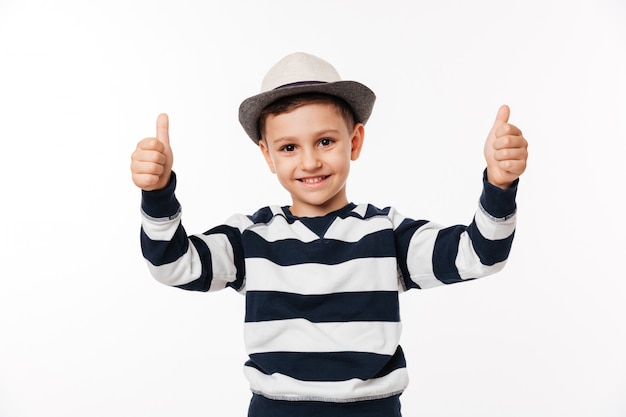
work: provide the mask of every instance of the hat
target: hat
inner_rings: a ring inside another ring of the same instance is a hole
[[[257,145],[261,137],[258,127],[258,120],[263,109],[274,101],[284,97],[305,93],[323,93],[341,98],[349,104],[355,114],[355,121],[365,124],[370,117],[376,97],[372,90],[360,83],[353,81],[343,81],[334,67],[329,63],[315,56],[306,53],[298,52],[285,56],[269,70],[262,82],[261,93],[248,98],[242,102],[239,108],[239,120],[245,131]]]

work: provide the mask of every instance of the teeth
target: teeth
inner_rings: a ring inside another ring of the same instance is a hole
[[[303,182],[309,184],[319,183],[325,179],[325,177],[318,177],[314,178],[306,178],[300,180]]]

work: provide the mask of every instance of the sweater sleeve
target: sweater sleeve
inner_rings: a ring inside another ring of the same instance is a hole
[[[227,224],[216,227],[202,234],[188,236],[181,222],[181,206],[175,195],[176,175],[172,172],[172,179],[164,189],[153,191],[142,191],[141,211],[142,215],[140,238],[142,253],[154,278],[163,284],[196,291],[215,291],[229,286],[239,290],[243,286],[244,268],[240,229],[237,225],[245,216],[235,217]]]
[[[516,198],[518,180],[509,189],[501,189],[489,183],[483,173],[483,190],[479,200],[479,206],[470,224],[444,227],[432,222],[403,219],[396,229],[396,238],[399,255],[399,267],[401,282],[405,289],[416,288],[429,288],[441,285],[461,282],[494,274],[503,268],[509,255],[515,233],[516,219]]]

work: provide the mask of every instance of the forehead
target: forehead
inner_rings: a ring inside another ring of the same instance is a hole
[[[265,127],[265,135],[267,139],[273,140],[284,137],[306,137],[321,132],[335,131],[339,134],[349,134],[347,127],[340,110],[335,105],[328,103],[307,103],[283,113],[269,115],[266,120]]]

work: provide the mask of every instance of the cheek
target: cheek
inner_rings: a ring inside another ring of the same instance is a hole
[[[293,171],[293,167],[289,160],[274,159],[272,166],[272,172],[276,174],[280,177],[281,176],[288,176]]]
[[[328,162],[332,164],[337,170],[348,171],[350,167],[351,155],[350,150],[345,152],[339,152],[335,154],[330,158],[329,157]]]

